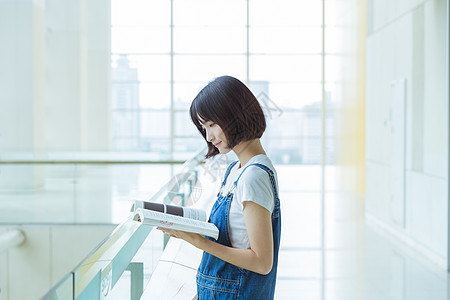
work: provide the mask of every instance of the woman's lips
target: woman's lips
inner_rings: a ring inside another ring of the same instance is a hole
[[[218,147],[219,144],[221,144],[221,142],[219,142],[213,145],[216,147]]]

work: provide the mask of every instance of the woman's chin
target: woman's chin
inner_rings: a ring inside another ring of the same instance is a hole
[[[232,150],[229,148],[225,148],[219,147],[221,148],[218,148],[219,153],[224,154],[226,154],[230,152]]]

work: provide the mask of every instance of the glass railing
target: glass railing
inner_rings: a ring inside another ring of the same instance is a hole
[[[70,272],[53,288],[42,298],[43,300],[70,299],[100,299],[104,298],[113,299],[139,299],[143,292],[143,288],[149,280],[154,269],[164,249],[165,241],[161,232],[149,226],[143,226],[131,220],[130,208],[132,203],[128,202],[128,214],[109,236],[101,243],[74,269]],[[159,188],[148,200],[156,202],[173,203],[181,205],[188,205],[197,182],[205,152],[201,151],[191,159],[178,168],[174,175]]]
[[[142,153],[71,153],[65,152],[40,154],[36,153],[8,153],[0,152],[0,225],[31,224],[120,224],[127,215],[127,208],[133,199],[146,199],[157,191],[171,178],[181,170],[185,161],[177,160],[162,161],[150,154]]]

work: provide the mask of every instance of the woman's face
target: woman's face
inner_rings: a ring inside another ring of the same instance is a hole
[[[227,147],[228,143],[228,142],[224,133],[221,127],[213,122],[212,121],[208,121],[204,123],[201,122],[202,127],[206,135],[206,140],[211,143],[218,149],[221,154],[225,154],[229,152],[231,149]]]

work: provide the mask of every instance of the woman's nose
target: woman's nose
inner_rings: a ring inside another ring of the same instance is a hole
[[[209,143],[210,142],[213,140],[213,137],[210,131],[210,130],[207,129],[206,132],[206,139]]]

